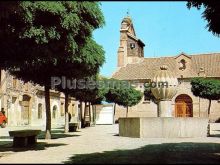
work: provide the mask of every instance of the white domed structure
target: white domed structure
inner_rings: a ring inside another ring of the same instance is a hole
[[[159,111],[160,117],[172,117],[171,102],[171,100],[175,95],[177,91],[178,81],[176,77],[174,76],[172,72],[168,71],[168,67],[165,65],[164,65],[160,67],[161,70],[155,74],[155,75],[152,80],[152,86],[151,90],[153,94],[159,101]]]

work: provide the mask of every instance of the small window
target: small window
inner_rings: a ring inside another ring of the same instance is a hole
[[[64,104],[62,101],[61,106],[61,116],[64,116],[65,112],[64,114],[64,107],[65,109]]]
[[[179,69],[182,70],[186,69],[186,62],[183,58],[179,63]]]
[[[135,48],[135,43],[130,43],[130,48],[133,49]]]
[[[203,67],[200,67],[200,70],[198,71],[203,72],[205,71]]]
[[[16,78],[13,77],[13,88],[16,88],[17,84],[17,82]]]

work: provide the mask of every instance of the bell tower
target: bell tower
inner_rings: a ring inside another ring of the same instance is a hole
[[[139,39],[136,36],[132,20],[129,16],[128,16],[124,18],[121,23],[120,34],[120,44],[118,50],[118,65],[116,66],[121,67],[125,66],[128,64],[137,63],[141,61],[144,57],[144,48],[145,44]]]

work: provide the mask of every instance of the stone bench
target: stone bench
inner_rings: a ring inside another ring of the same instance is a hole
[[[42,131],[40,130],[18,130],[16,131],[9,131],[9,134],[12,138],[13,136],[13,147],[23,147],[30,146],[36,144],[37,140],[37,135]]]
[[[69,123],[69,132],[76,132],[76,131],[78,127],[78,123]]]

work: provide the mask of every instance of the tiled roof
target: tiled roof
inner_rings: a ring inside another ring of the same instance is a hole
[[[144,58],[142,62],[134,64],[128,64],[124,67],[122,67],[115,72],[112,77],[118,79],[125,80],[146,79],[152,79],[156,71],[160,70],[160,66],[163,65],[167,65],[169,70],[173,72],[178,78],[182,75],[184,78],[197,77],[201,67],[203,67],[205,71],[205,75],[208,77],[220,77],[220,53],[211,53],[209,54],[208,54],[187,55],[187,57],[192,57],[190,58],[191,62],[191,67],[186,69],[185,71],[182,71],[178,69],[178,63],[175,58],[180,56],[167,57],[151,58]]]

